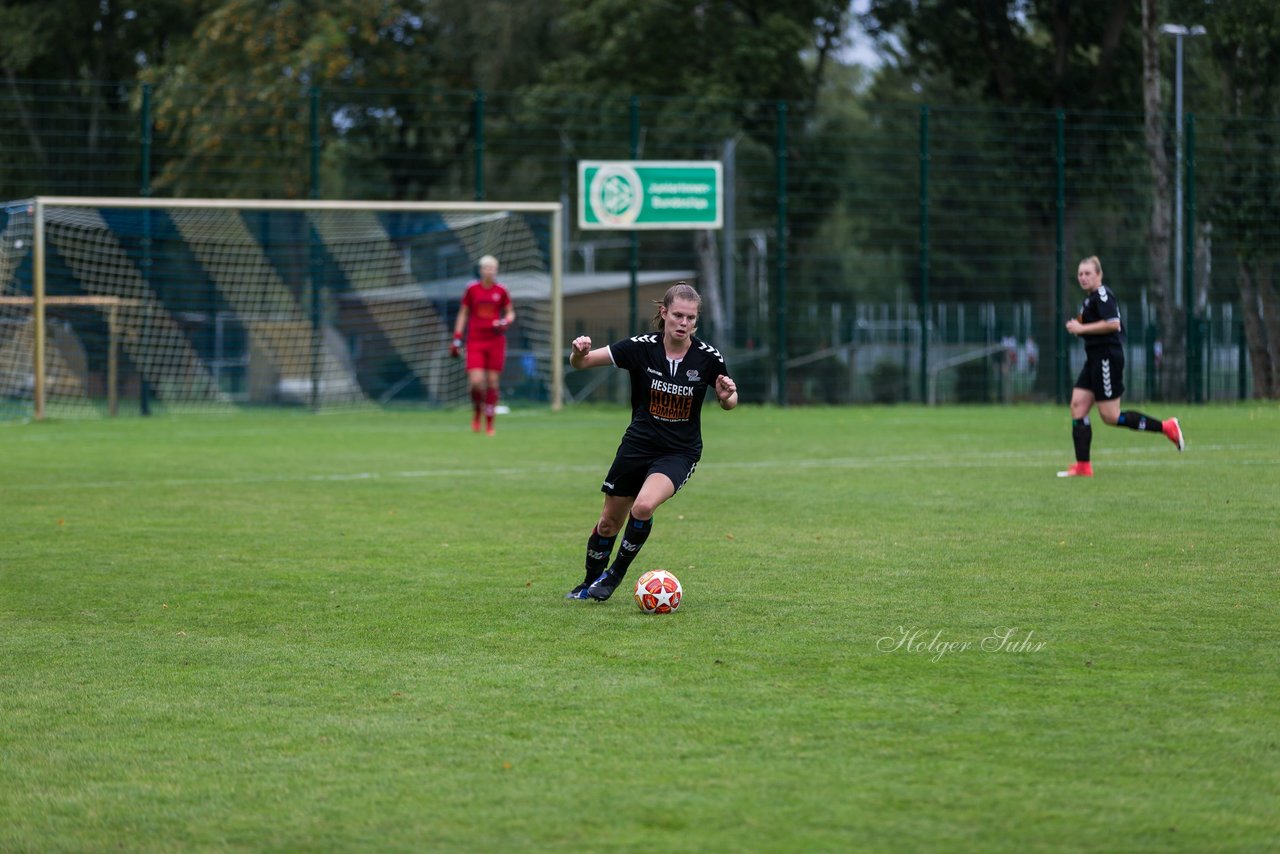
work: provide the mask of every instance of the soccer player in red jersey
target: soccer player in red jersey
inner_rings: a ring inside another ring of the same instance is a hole
[[[470,282],[464,294],[456,321],[450,353],[453,357],[459,356],[463,348],[463,330],[467,331],[465,364],[473,407],[472,431],[481,431],[481,415],[485,420],[485,430],[488,435],[495,434],[494,421],[499,394],[499,386],[506,355],[506,333],[516,316],[509,292],[496,279],[500,263],[493,255],[485,255],[478,262],[480,279]]]

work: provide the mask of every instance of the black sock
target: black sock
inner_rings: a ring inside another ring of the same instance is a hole
[[[629,515],[627,525],[623,533],[619,550],[610,568],[619,577],[623,577],[646,540],[653,526],[653,520],[638,520]]]
[[[607,566],[618,534],[607,537],[599,534],[597,526],[589,537],[586,550],[585,573],[584,583],[589,585],[601,575]]]
[[[1129,410],[1120,412],[1117,422],[1117,426],[1123,426],[1133,430],[1153,432],[1162,432],[1164,426],[1162,421],[1137,411]]]
[[[1075,448],[1076,460],[1080,462],[1089,462],[1092,433],[1091,425],[1088,415],[1081,419],[1072,419],[1072,436]]]

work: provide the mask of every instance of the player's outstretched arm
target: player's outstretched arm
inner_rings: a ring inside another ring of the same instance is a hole
[[[732,379],[725,375],[721,375],[717,378],[716,385],[716,394],[721,408],[727,411],[735,408],[738,403],[738,397],[736,385]]]
[[[608,347],[603,347],[592,350],[591,345],[591,337],[583,335],[576,338],[571,342],[570,365],[576,369],[582,369],[613,364]]]
[[[1082,323],[1078,318],[1072,318],[1066,322],[1066,328],[1069,333],[1076,336],[1109,334],[1122,328],[1120,318],[1103,319],[1089,323]]]

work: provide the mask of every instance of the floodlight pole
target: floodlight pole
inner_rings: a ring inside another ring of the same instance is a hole
[[[1184,275],[1182,260],[1184,250],[1183,169],[1184,148],[1183,109],[1183,41],[1185,37],[1203,35],[1207,32],[1202,25],[1189,27],[1166,23],[1159,28],[1163,34],[1174,36],[1176,44],[1175,83],[1176,164],[1175,173],[1175,276],[1174,295],[1175,305],[1181,307]]]

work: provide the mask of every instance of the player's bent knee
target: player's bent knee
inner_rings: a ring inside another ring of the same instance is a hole
[[[647,520],[651,518],[659,507],[670,496],[662,496],[656,499],[651,497],[642,496],[638,497],[631,509],[630,515],[638,520]]]

